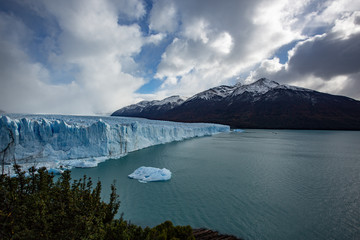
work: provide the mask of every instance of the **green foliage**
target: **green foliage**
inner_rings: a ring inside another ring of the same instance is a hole
[[[117,239],[121,240],[136,239],[160,240],[181,239],[194,239],[191,227],[174,226],[169,220],[153,228],[148,228],[143,229],[120,218],[114,219],[120,205],[115,186],[111,185],[110,199],[108,203],[101,200],[101,185],[100,181],[94,187],[91,178],[84,177],[79,180],[71,181],[70,171],[65,171],[58,180],[54,182],[54,176],[48,173],[46,169],[29,168],[29,176],[25,176],[18,166],[14,166],[17,176],[12,178],[5,175],[0,175],[0,239]]]

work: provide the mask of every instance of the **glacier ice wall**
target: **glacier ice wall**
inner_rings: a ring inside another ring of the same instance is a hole
[[[80,167],[89,167],[96,166],[98,162],[111,158],[117,158],[124,155],[129,152],[159,144],[183,140],[188,138],[205,136],[221,132],[226,132],[230,131],[228,126],[215,124],[195,123],[179,123],[163,121],[158,121],[135,118],[113,117],[76,116],[54,115],[27,115],[11,114],[0,118],[0,159],[2,162],[2,167],[6,166],[10,166],[15,163],[20,164],[32,164],[36,163],[39,166],[55,167],[64,166],[71,167],[75,166]]]

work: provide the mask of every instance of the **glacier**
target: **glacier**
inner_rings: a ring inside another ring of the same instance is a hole
[[[99,116],[44,115],[17,114],[9,114],[0,116],[0,159],[2,172],[10,172],[14,163],[22,165],[23,169],[33,166],[51,169],[68,169],[74,167],[96,167],[99,163],[111,158],[119,158],[130,152],[154,145],[196,137],[207,136],[222,132],[230,132],[229,126],[216,124],[202,123],[183,123],[151,120],[138,118]]]
[[[144,183],[155,181],[166,181],[171,179],[171,171],[165,168],[162,169],[153,167],[148,167],[142,166],[137,169],[127,177],[134,179],[137,179],[139,182]]]

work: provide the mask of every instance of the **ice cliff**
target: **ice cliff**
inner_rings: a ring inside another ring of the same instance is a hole
[[[25,165],[45,166],[49,168],[60,168],[61,165],[66,168],[77,167],[91,167],[96,166],[100,162],[110,158],[117,158],[123,156],[129,152],[159,144],[183,140],[189,138],[205,136],[221,132],[226,132],[230,131],[228,126],[215,124],[195,123],[179,123],[163,121],[158,121],[135,118],[113,117],[75,116],[53,115],[25,115],[11,114],[6,116],[1,116],[0,121],[0,154],[1,168],[7,171],[15,163]]]

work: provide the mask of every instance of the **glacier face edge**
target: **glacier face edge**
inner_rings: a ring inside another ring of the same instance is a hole
[[[21,165],[25,168],[35,165],[39,167],[44,166],[48,168],[60,168],[61,165],[66,168],[77,167],[95,167],[98,163],[111,158],[118,158],[125,155],[130,152],[151,146],[196,137],[207,136],[222,132],[230,132],[229,126],[216,124],[198,123],[180,123],[164,121],[159,121],[136,118],[116,117],[75,116],[57,115],[33,115],[9,114],[1,116],[0,121],[0,154],[1,168],[7,172],[12,168],[12,164],[16,163]]]

